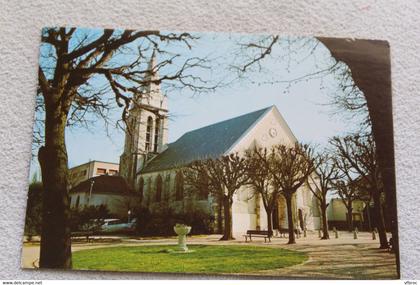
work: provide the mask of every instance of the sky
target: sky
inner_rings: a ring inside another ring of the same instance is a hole
[[[249,54],[254,54],[252,50],[241,51],[239,43],[259,40],[263,37],[258,35],[230,34],[195,34],[201,38],[195,41],[191,50],[179,45],[175,46],[165,45],[166,50],[188,57],[195,56],[209,58],[209,69],[193,73],[217,82],[222,82],[223,86],[210,93],[195,94],[189,90],[174,90],[163,85],[162,89],[168,97],[169,120],[169,142],[173,142],[188,131],[273,105],[277,107],[299,141],[314,144],[320,147],[327,146],[329,138],[350,132],[358,128],[361,121],[356,117],[351,120],[343,114],[334,114],[337,109],[331,102],[331,96],[343,91],[339,88],[336,76],[328,74],[292,81],[295,79],[325,69],[335,62],[326,48],[315,39],[307,38],[281,41],[273,47],[271,54],[260,61],[261,69],[256,67],[240,78],[232,65],[245,62]],[[111,127],[107,136],[103,122],[97,120],[89,130],[78,128],[66,130],[66,141],[68,153],[69,167],[73,167],[91,160],[118,162],[124,146],[124,134],[122,130]],[[35,157],[31,164],[31,176],[40,169]],[[121,109],[115,109],[110,117],[117,119],[121,114]],[[105,84],[102,78],[91,81],[99,86]],[[114,62],[129,60],[129,56],[114,58]],[[170,68],[161,72],[171,72]],[[41,65],[44,59],[40,58]],[[304,48],[301,43],[306,43]]]

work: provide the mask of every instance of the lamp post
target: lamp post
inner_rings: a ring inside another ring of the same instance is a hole
[[[130,223],[131,210],[128,210],[128,223]]]

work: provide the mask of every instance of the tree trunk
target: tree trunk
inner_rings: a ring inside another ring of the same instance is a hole
[[[230,198],[226,196],[223,197],[224,218],[224,234],[220,240],[234,240],[232,230],[232,202]]]
[[[329,239],[328,225],[327,218],[327,214],[326,212],[327,206],[324,199],[324,201],[321,202],[321,206],[322,224],[322,230],[323,234],[321,239],[326,240],[324,239]]]
[[[332,38],[318,38],[331,52],[333,57],[346,63],[351,70],[353,80],[366,97],[370,118],[372,122],[372,130],[377,148],[378,157],[378,161],[382,175],[384,190],[386,197],[387,211],[391,220],[392,234],[394,245],[398,275],[400,275],[399,245],[396,192],[395,177],[394,143],[392,113],[391,78],[390,50],[388,42],[384,41],[360,40],[355,40],[349,41],[344,39]],[[369,58],[369,64],[365,63]]]
[[[267,218],[267,229],[270,234],[270,236],[272,236],[273,230],[273,225],[272,227],[273,222],[272,218],[273,214],[273,209],[268,208],[264,209],[266,210]]]
[[[223,199],[221,198],[219,198],[219,200],[217,208],[218,213],[217,218],[217,233],[222,234],[223,232]]]
[[[374,207],[375,219],[375,223],[378,230],[378,234],[380,242],[380,247],[381,249],[385,249],[389,247],[386,232],[383,213],[381,204],[380,199],[380,195],[379,191],[375,191],[373,194]]]
[[[365,202],[367,203],[367,208],[366,206],[367,211],[368,225],[368,231],[372,231],[372,227],[370,213],[370,201]]]
[[[43,199],[42,222],[42,227],[40,251],[40,268],[71,268],[72,264],[71,253],[71,245],[69,221],[69,197],[67,191],[67,173],[68,175],[67,155],[65,143],[65,129],[67,118],[59,111],[53,112],[49,112],[47,107],[45,122],[45,146],[40,147],[38,155],[41,168],[43,187],[44,185]]]
[[[293,213],[292,206],[292,195],[285,195],[287,210],[288,225],[289,239],[288,244],[294,244],[296,243],[294,229]]]

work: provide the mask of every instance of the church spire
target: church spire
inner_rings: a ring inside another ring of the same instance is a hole
[[[156,48],[154,48],[151,56],[150,59],[148,66],[148,70],[153,70],[154,67],[155,69],[156,65]]]
[[[135,181],[138,173],[145,165],[149,159],[165,150],[167,145],[167,137],[168,121],[167,117],[168,109],[166,96],[161,93],[159,81],[160,78],[157,70],[159,66],[157,62],[157,49],[153,49],[144,78],[144,84],[140,87],[142,92],[140,92],[139,96],[135,99],[137,104],[134,104],[130,111],[128,121],[130,132],[126,132],[125,139],[124,151],[120,158],[120,175],[126,178],[129,184],[135,187]]]

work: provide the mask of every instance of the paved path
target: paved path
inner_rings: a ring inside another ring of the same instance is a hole
[[[386,251],[379,250],[376,245],[366,244],[346,244],[342,245],[305,245],[283,246],[280,247],[306,252],[310,258],[305,263],[295,266],[252,273],[257,275],[280,276],[291,278],[332,279],[393,279],[397,278],[395,262],[395,256]]]
[[[285,248],[307,253],[309,257],[305,263],[289,267],[270,270],[247,273],[249,275],[275,276],[279,278],[340,279],[393,279],[397,278],[395,260],[395,256],[384,250],[378,249],[379,245],[379,240],[372,240],[370,233],[360,233],[357,240],[353,240],[353,234],[345,232],[340,232],[340,237],[336,240],[332,234],[330,240],[320,240],[316,233],[309,233],[308,237],[297,239],[297,243],[293,245],[287,245],[287,238],[273,238],[272,243],[264,243],[264,239],[256,239],[251,243],[246,243],[240,238],[234,241],[219,241],[220,236],[216,235],[192,237],[188,239],[188,244],[229,244],[252,245]],[[158,244],[176,244],[176,238],[147,239],[118,238],[113,242],[109,242],[77,243],[73,243],[72,252],[76,251],[88,249],[115,246],[136,246]],[[27,268],[32,268],[37,267],[39,255],[39,246],[24,245],[22,255],[22,267]]]

